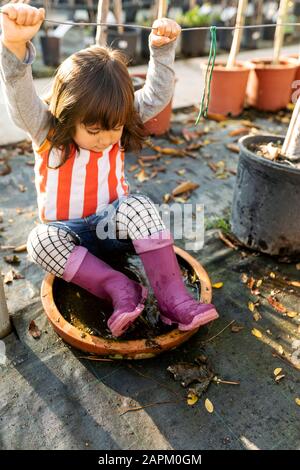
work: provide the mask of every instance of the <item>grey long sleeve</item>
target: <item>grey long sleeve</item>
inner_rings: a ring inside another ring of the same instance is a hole
[[[31,67],[36,55],[35,48],[31,42],[27,42],[27,55],[24,61],[21,61],[0,42],[0,76],[9,114],[16,125],[28,133],[33,142],[36,146],[40,146],[47,136],[49,129],[50,113],[47,106],[39,97],[36,92],[33,81]],[[145,122],[157,114],[168,104],[172,97],[174,86],[174,79],[175,75],[173,69],[175,55],[176,41],[175,41],[160,48],[150,47],[150,58],[146,81],[144,87],[135,93],[135,106],[141,116],[143,122]]]

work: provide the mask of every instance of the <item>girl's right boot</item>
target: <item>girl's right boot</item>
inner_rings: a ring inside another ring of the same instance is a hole
[[[63,275],[63,279],[68,282],[71,282],[83,288],[94,295],[102,299],[110,301],[113,306],[113,313],[108,321],[108,326],[115,337],[121,336],[134,320],[140,315],[144,308],[144,303],[146,299],[148,292],[146,288],[140,284],[128,278],[126,275],[115,270],[106,263],[89,252],[85,247],[79,246],[75,246],[67,261]]]

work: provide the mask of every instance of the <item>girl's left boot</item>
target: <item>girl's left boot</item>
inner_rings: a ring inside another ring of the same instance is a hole
[[[133,240],[134,247],[141,259],[147,275],[150,284],[158,301],[159,308],[161,313],[161,320],[165,323],[170,325],[174,323],[178,325],[179,330],[191,330],[196,328],[218,318],[218,314],[213,304],[206,304],[196,301],[188,292],[184,284],[174,249],[172,235],[168,230],[164,230],[143,239]]]

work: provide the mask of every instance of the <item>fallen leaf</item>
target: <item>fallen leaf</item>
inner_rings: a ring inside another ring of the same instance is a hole
[[[296,269],[299,270],[300,270],[300,263],[297,263],[296,265]]]
[[[213,120],[219,122],[225,121],[227,120],[227,116],[221,114],[213,113],[208,113],[208,119]]]
[[[10,166],[7,162],[8,161],[2,161],[3,169],[0,170],[0,176],[4,176],[11,173],[12,170]]]
[[[202,147],[203,147],[204,144],[201,142],[196,142],[191,144],[186,147],[186,150],[190,151],[194,151],[198,150]]]
[[[298,312],[294,311],[288,311],[287,314],[288,317],[291,318],[296,318],[294,317],[298,316]]]
[[[168,203],[170,201],[171,197],[172,196],[168,193],[166,193],[163,197],[163,201],[164,203]]]
[[[139,165],[135,164],[134,164],[130,166],[127,171],[130,173],[138,169],[139,167]]]
[[[276,274],[274,272],[270,272],[269,275],[269,277],[273,279],[276,278]]]
[[[274,376],[276,376],[280,374],[282,370],[282,368],[275,368],[273,372]]]
[[[234,153],[235,153],[239,154],[240,150],[239,146],[235,144],[231,143],[230,143],[226,145],[227,149]]]
[[[295,403],[299,406],[300,406],[300,398],[296,397],[295,399]]]
[[[186,170],[184,169],[180,169],[175,172],[180,176],[183,176],[186,172]]]
[[[26,192],[27,191],[27,187],[22,184],[19,184],[18,187],[21,193],[22,192]]]
[[[262,318],[259,312],[257,311],[255,311],[253,315],[254,320],[257,321],[258,321]]]
[[[199,399],[199,397],[195,394],[193,392],[189,392],[187,396],[187,404],[191,406],[195,404],[196,404]]]
[[[222,287],[223,287],[223,282],[219,282],[214,284],[213,283],[212,287],[218,289]]]
[[[4,259],[7,263],[12,264],[20,264],[20,259],[17,255],[14,255],[10,256],[4,256]]]
[[[243,134],[249,133],[249,128],[247,127],[240,127],[242,128],[238,128],[233,130],[229,132],[229,134],[231,137],[235,137]]]
[[[16,253],[24,252],[27,251],[27,244],[24,244],[20,245],[14,248],[13,251]]]
[[[282,355],[284,354],[284,350],[282,346],[280,344],[278,347],[278,352],[281,356]]]
[[[189,191],[192,191],[198,188],[199,186],[199,184],[198,183],[194,183],[190,181],[187,181],[180,184],[172,191],[172,195],[175,196],[177,196]]]
[[[278,382],[286,376],[283,374],[279,375],[278,374],[275,378],[275,381]]]
[[[290,285],[296,287],[300,287],[300,281],[288,281],[288,285]]]
[[[261,286],[263,281],[262,280],[261,278],[260,281],[259,279],[256,283],[256,286],[259,287]]]
[[[138,173],[133,176],[138,180],[138,181],[142,183],[143,182],[149,180],[149,176],[147,175],[145,170],[143,169]]]
[[[12,268],[9,272],[8,271],[4,277],[4,281],[3,279],[4,284],[7,284],[13,281],[13,280],[24,279],[24,276],[18,272],[13,269]]]
[[[262,335],[261,331],[255,328],[254,327],[251,331],[252,335],[253,335],[258,338],[261,338],[262,336]]]
[[[206,410],[210,413],[213,413],[214,409],[214,407],[211,401],[207,398],[205,401],[205,406]]]
[[[231,326],[231,330],[233,333],[237,333],[239,332],[244,328],[243,326],[239,326],[239,325],[234,324]]]
[[[242,273],[241,276],[241,282],[245,284],[248,282],[248,277],[246,273]]]
[[[40,338],[41,334],[41,332],[35,323],[34,320],[32,320],[29,325],[29,329],[28,327],[29,332],[33,338],[37,339]]]
[[[188,142],[197,138],[198,138],[198,134],[195,132],[187,130],[189,129],[183,128],[182,131],[183,138]]]
[[[253,302],[249,301],[248,304],[248,309],[252,312],[254,312],[255,308],[255,306]]]

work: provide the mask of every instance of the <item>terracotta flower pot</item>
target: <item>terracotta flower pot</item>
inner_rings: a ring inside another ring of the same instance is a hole
[[[83,335],[81,330],[68,323],[57,308],[53,294],[53,285],[55,280],[55,276],[50,274],[46,274],[41,287],[41,298],[43,306],[47,316],[55,331],[69,344],[76,348],[86,352],[100,355],[104,355],[116,359],[140,359],[152,357],[164,351],[175,348],[195,334],[198,329],[187,331],[180,331],[176,329],[152,339],[124,340],[114,340],[102,338],[87,334]],[[175,251],[177,255],[184,260],[196,274],[201,284],[201,302],[210,303],[212,296],[211,284],[208,276],[206,272],[199,262],[182,249],[175,247]]]
[[[172,109],[172,99],[168,104],[162,111],[145,123],[146,135],[161,135],[167,132],[170,128]],[[134,74],[130,75],[134,78],[137,77],[145,80],[146,74],[140,73],[142,74]],[[135,89],[140,89],[143,85],[142,83],[141,86]]]
[[[297,64],[294,59],[285,58],[280,60],[280,64],[273,66],[270,59],[256,59],[251,61],[255,68],[250,73],[247,89],[247,100],[249,105],[257,109],[267,111],[277,111],[287,106],[290,101],[292,82],[294,81],[297,68]]]
[[[209,113],[237,116],[243,111],[248,78],[251,67],[249,63],[238,62],[235,66],[229,69],[226,69],[226,64],[217,61],[214,67],[211,84],[211,90],[209,106]],[[205,73],[207,65],[203,66],[203,73]]]
[[[287,57],[293,59],[297,62],[297,66],[296,73],[294,79],[292,83],[291,92],[291,96],[290,101],[295,104],[300,95],[300,61],[299,54],[292,54]]]

